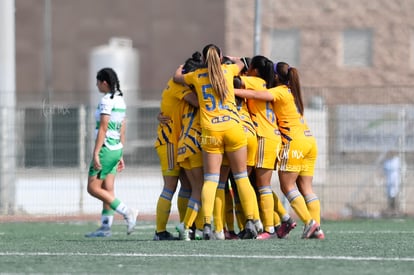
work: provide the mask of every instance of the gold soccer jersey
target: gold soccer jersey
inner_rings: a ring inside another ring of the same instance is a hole
[[[184,85],[175,83],[171,78],[168,82],[167,86],[162,93],[162,97],[160,109],[164,116],[168,116],[172,119],[167,125],[160,123],[158,126],[157,134],[157,138],[153,147],[157,147],[163,144],[171,143],[176,145],[180,134],[182,125],[181,118],[184,108],[188,104],[183,99],[186,95],[192,92],[190,88]]]
[[[203,129],[206,129],[218,131],[223,131],[231,128],[240,123],[240,121],[235,103],[234,88],[232,84],[234,76],[236,76],[239,72],[239,67],[234,64],[221,66],[228,86],[227,97],[222,101],[212,88],[209,77],[207,68],[202,68],[184,75],[185,83],[194,85],[198,97],[200,112],[200,122]]]

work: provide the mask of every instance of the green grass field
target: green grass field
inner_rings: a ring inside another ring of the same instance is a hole
[[[165,241],[159,242],[153,241],[154,222],[139,222],[136,230],[131,236],[126,236],[124,224],[116,223],[113,228],[113,236],[109,238],[88,239],[84,237],[85,233],[96,229],[96,223],[76,222],[54,223],[48,222],[44,223],[36,222],[26,223],[20,222],[0,223],[0,273],[39,274],[255,274],[328,274],[332,275],[349,274],[414,274],[414,220],[410,219],[380,220],[324,221],[323,226],[326,236],[326,240],[300,240],[301,226],[293,230],[288,240],[255,240],[201,241]],[[173,233],[172,224],[168,229]]]

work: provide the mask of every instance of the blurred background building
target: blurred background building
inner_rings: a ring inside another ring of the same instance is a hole
[[[315,179],[326,216],[345,216],[349,215],[376,216],[386,205],[383,179],[379,174],[387,151],[396,151],[408,166],[402,168],[401,209],[403,213],[414,212],[414,189],[406,180],[413,172],[414,132],[414,90],[414,0],[334,0],[330,1],[320,0],[208,0],[116,0],[15,0],[16,60],[16,144],[17,182],[10,192],[10,212],[37,212],[22,204],[31,196],[21,191],[33,184],[28,181],[30,177],[45,177],[44,169],[54,168],[50,183],[36,189],[42,191],[53,189],[60,184],[53,177],[64,178],[75,173],[75,178],[65,181],[75,198],[66,211],[44,205],[53,212],[88,212],[88,198],[84,196],[85,168],[89,162],[92,124],[88,115],[95,106],[98,93],[95,88],[95,72],[102,66],[114,66],[120,75],[121,88],[125,89],[129,107],[127,161],[131,166],[131,184],[139,177],[150,174],[148,181],[161,180],[156,153],[152,147],[156,131],[156,117],[163,88],[179,64],[183,63],[196,50],[201,51],[205,44],[213,43],[221,47],[225,55],[240,56],[266,55],[274,61],[285,61],[299,70],[307,109],[306,115],[318,138],[319,156]],[[153,195],[146,203],[154,206],[147,211],[155,210],[155,199],[161,183],[157,182]],[[134,197],[141,196],[138,190]]]

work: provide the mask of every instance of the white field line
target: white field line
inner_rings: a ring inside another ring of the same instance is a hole
[[[28,257],[32,256],[37,257],[42,256],[46,257],[51,256],[76,256],[89,257],[87,256],[96,257],[141,257],[145,258],[152,257],[162,257],[189,258],[193,257],[208,258],[224,258],[253,259],[251,258],[260,259],[264,259],[283,260],[290,259],[305,260],[303,259],[312,260],[324,260],[357,261],[381,261],[404,262],[414,262],[414,258],[410,258],[406,257],[404,258],[366,257],[338,256],[314,256],[292,255],[254,255],[228,255],[206,254],[157,254],[135,253],[64,253],[35,252],[0,252],[0,256],[17,256]]]

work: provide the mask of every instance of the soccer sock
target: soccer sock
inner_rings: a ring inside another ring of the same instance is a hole
[[[180,188],[177,199],[177,207],[178,209],[180,222],[182,222],[184,219],[186,213],[187,207],[191,193],[191,189],[188,189]]]
[[[202,189],[201,195],[202,203],[202,208],[203,214],[204,224],[211,224],[214,206],[214,201],[216,196],[216,192],[218,185],[219,178],[219,174],[205,174],[204,177],[204,183]]]
[[[101,213],[101,223],[102,227],[109,228],[111,228],[113,221],[115,211],[111,209],[103,209]]]
[[[215,231],[218,232],[222,231],[224,227],[224,223],[225,203],[225,182],[219,182],[216,192],[214,204],[213,214],[214,226]]]
[[[310,194],[305,196],[305,201],[309,212],[314,220],[319,224],[320,224],[320,201],[316,194]]]
[[[295,212],[301,220],[305,225],[309,223],[312,218],[307,208],[304,197],[301,194],[298,189],[291,189],[286,195],[287,198],[290,203],[291,207],[293,208]]]
[[[260,207],[260,211],[264,228],[264,230],[270,233],[274,233],[274,220],[273,216],[274,210],[274,204],[272,192],[270,186],[260,186],[262,187],[258,187],[259,197]]]
[[[195,223],[196,229],[203,230],[204,222],[202,211],[202,206],[201,206],[198,212],[197,216],[195,220]]]
[[[171,209],[171,202],[174,192],[165,188],[164,188],[161,193],[158,200],[156,210],[156,229],[157,233],[161,232],[166,231],[166,228],[168,221]]]
[[[187,210],[183,221],[184,223],[184,228],[189,229],[193,224],[196,219],[201,205],[200,201],[198,201],[192,198],[189,199]]]
[[[254,219],[255,213],[259,213],[256,194],[252,186],[251,185],[247,175],[247,171],[246,171],[235,174],[234,173],[234,178],[236,183],[240,200],[245,216],[246,220],[253,219]]]
[[[116,197],[112,203],[111,201],[110,207],[118,213],[124,216],[126,216],[128,209],[128,207],[122,202],[118,199]]]
[[[233,198],[232,191],[231,189],[225,192],[225,223],[228,231],[234,231],[234,202]]]
[[[287,211],[283,205],[281,201],[277,195],[274,191],[272,191],[274,202],[274,210],[277,214],[278,212],[279,217],[282,217],[286,215],[287,213]]]
[[[234,202],[235,214],[238,227],[240,231],[244,229],[244,224],[245,226],[246,221],[242,207],[240,201],[237,191],[234,194]]]

